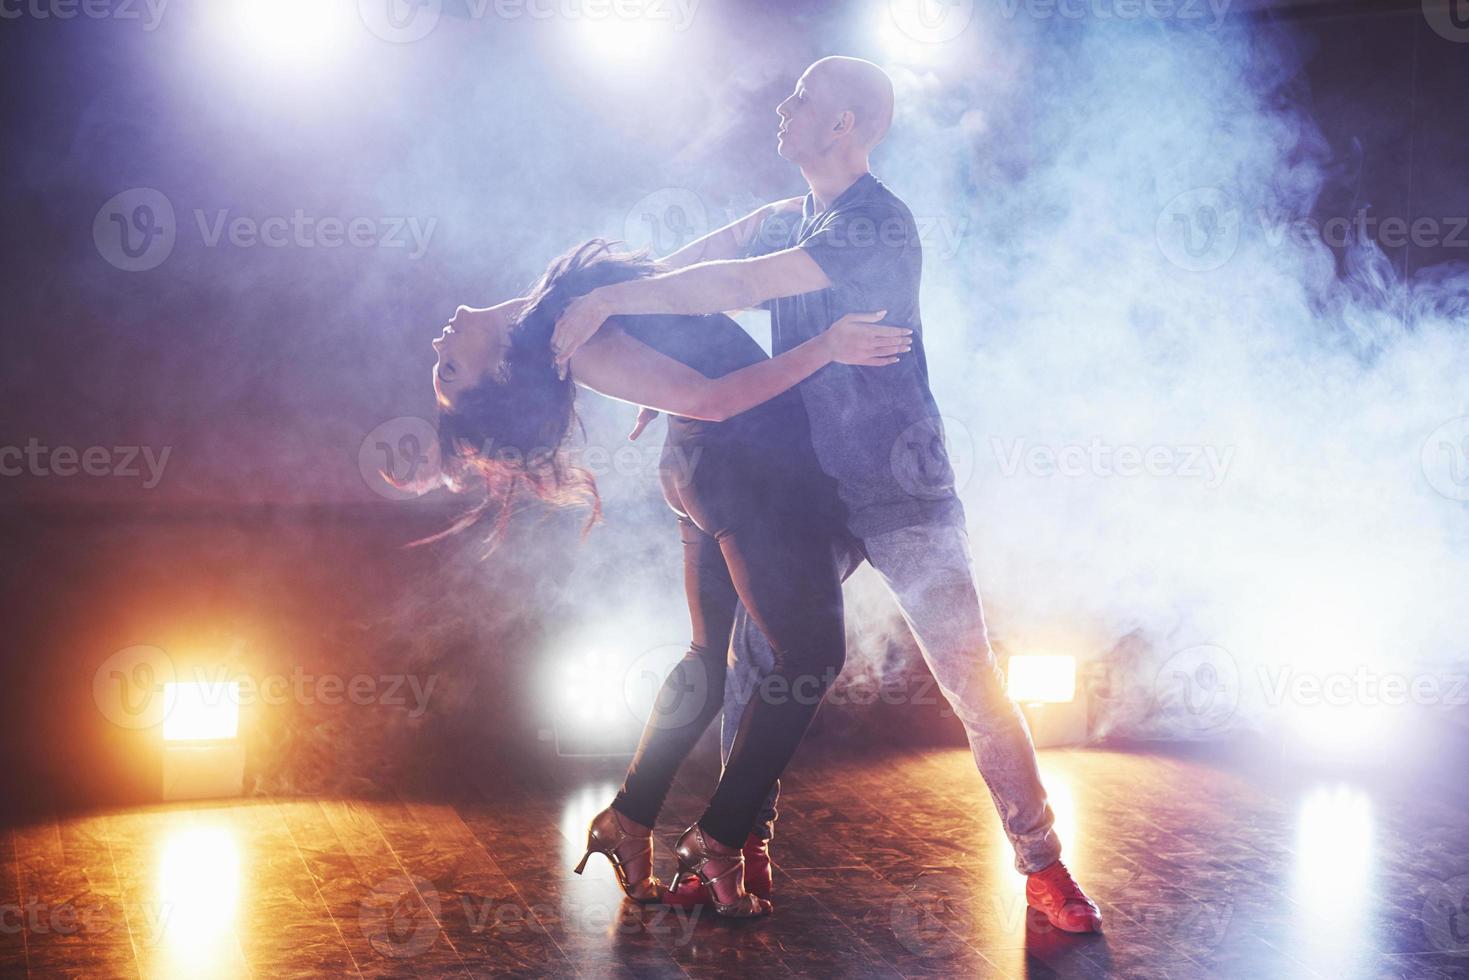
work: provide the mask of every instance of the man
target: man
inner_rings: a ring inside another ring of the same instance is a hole
[[[609,317],[622,314],[705,313],[764,305],[771,311],[773,348],[779,354],[810,338],[847,313],[882,310],[884,323],[913,328],[913,351],[889,368],[828,366],[800,385],[817,455],[849,511],[846,573],[866,559],[890,588],[939,686],[966,730],[973,754],[1016,853],[1016,868],[1027,877],[1027,901],[1059,928],[1076,933],[1100,930],[1100,913],[1065,870],[1027,726],[1006,693],[989,642],[971,565],[964,520],[927,376],[918,299],[922,255],[915,222],[908,208],[869,171],[869,153],[887,135],[893,112],[892,82],[876,64],[833,56],[812,64],[780,106],[777,151],[800,169],[811,191],[801,203],[800,221],[778,221],[794,210],[794,200],[769,206],[686,247],[668,259],[675,271],[594,291],[571,305],[557,326],[552,345],[560,365]],[[769,645],[741,609],[732,644],[733,673],[726,687],[724,745],[727,754],[746,702],[772,664]],[[768,854],[777,788],[746,849],[750,889],[768,888]]]

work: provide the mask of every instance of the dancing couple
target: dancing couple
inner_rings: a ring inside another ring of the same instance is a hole
[[[438,340],[434,379],[446,465],[453,484],[483,490],[483,500],[457,528],[495,512],[495,534],[502,530],[517,491],[554,503],[597,500],[591,476],[570,463],[561,448],[575,421],[575,385],[642,407],[634,436],[660,411],[669,416],[661,486],[680,526],[692,635],[690,650],[668,675],[619,794],[592,822],[578,874],[594,852],[608,857],[626,894],[637,903],[709,904],[723,917],[759,917],[772,911],[770,848],[779,780],[845,658],[842,581],[865,560],[887,583],[944,695],[960,719],[1027,883],[1027,902],[1064,931],[1097,931],[1101,915],[1065,869],[1026,722],[1006,695],[988,639],[951,467],[940,449],[916,481],[903,459],[916,432],[937,436],[939,413],[929,388],[918,302],[922,252],[912,213],[869,169],[869,154],[888,132],[893,110],[892,82],[876,64],[835,56],[812,64],[778,108],[777,152],[800,169],[810,193],[765,207],[655,263],[593,240],[554,262],[528,296],[485,309],[460,308]],[[723,713],[724,769],[705,811],[677,842],[678,877],[666,888],[653,875],[652,829],[678,768],[717,714]],[[774,357],[769,357],[724,311],[761,306],[771,311]]]

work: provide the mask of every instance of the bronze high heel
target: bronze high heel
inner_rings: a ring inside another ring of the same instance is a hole
[[[656,903],[660,901],[664,890],[657,878],[652,876],[653,858],[653,844],[651,832],[646,836],[633,835],[625,830],[615,811],[609,807],[593,818],[588,831],[587,849],[580,862],[574,869],[574,873],[581,875],[592,853],[603,853],[612,865],[620,886],[629,899],[642,904]],[[629,842],[641,845],[637,854],[628,859],[619,854],[619,849]],[[643,875],[634,881],[629,872],[630,863],[634,869],[640,866],[644,869]]]
[[[744,886],[744,853],[739,851],[729,854],[712,851],[697,824],[688,829],[679,839],[675,848],[680,868],[671,886],[672,890],[677,891],[681,882],[689,875],[695,876],[703,884],[712,905],[718,915],[733,918],[753,918],[768,915],[772,910],[771,903],[747,891]],[[722,890],[734,892],[733,900],[721,902],[715,886],[722,881],[727,882]],[[729,865],[722,870],[717,868],[725,862]]]

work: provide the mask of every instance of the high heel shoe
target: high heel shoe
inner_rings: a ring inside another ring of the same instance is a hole
[[[688,829],[678,840],[675,848],[680,869],[671,886],[675,892],[688,876],[694,876],[702,883],[717,914],[728,918],[753,918],[768,915],[772,910],[771,903],[747,891],[744,886],[744,852],[725,853],[711,848],[702,831],[697,824]]]
[[[600,853],[606,856],[612,865],[620,886],[628,898],[641,904],[657,903],[661,900],[664,890],[662,884],[651,874],[653,865],[653,844],[651,832],[645,836],[629,833],[623,826],[615,810],[609,807],[594,817],[589,828],[586,852],[573,872],[581,876],[592,853]],[[629,855],[624,845],[629,843],[637,845],[636,853]]]

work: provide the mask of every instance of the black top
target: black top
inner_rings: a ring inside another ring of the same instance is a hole
[[[660,315],[616,316],[609,321],[637,340],[710,378],[718,378],[768,359],[764,350],[737,322],[723,314],[695,315]],[[805,412],[793,390],[720,424],[671,415],[669,440],[716,435],[727,437],[770,438],[769,423],[778,423],[790,411]]]

